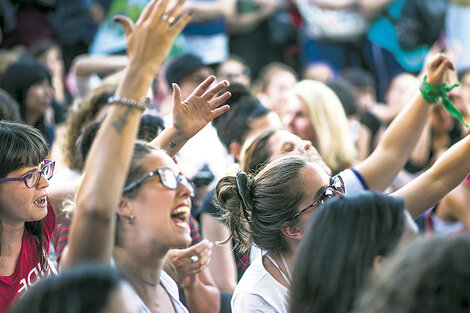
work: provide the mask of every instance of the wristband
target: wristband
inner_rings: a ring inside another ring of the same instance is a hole
[[[117,104],[124,105],[130,107],[134,107],[142,111],[143,112],[144,111],[152,105],[152,101],[151,99],[147,97],[142,101],[138,101],[131,99],[116,97],[112,96],[107,99],[108,104]]]
[[[465,122],[462,115],[459,111],[452,103],[447,97],[447,93],[456,87],[461,85],[460,83],[458,84],[448,85],[447,83],[443,83],[440,87],[435,87],[427,82],[427,75],[425,75],[422,80],[419,89],[422,97],[426,101],[432,104],[436,102],[441,98],[441,103],[443,107],[448,113],[451,116],[458,120],[468,128],[470,128]]]

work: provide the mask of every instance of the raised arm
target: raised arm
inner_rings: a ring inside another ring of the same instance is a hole
[[[228,105],[219,106],[224,102],[232,95],[226,91],[223,95],[217,96],[220,91],[229,85],[228,81],[223,81],[218,83],[211,87],[212,83],[214,83],[216,78],[214,76],[210,76],[198,86],[195,89],[188,98],[182,101],[180,88],[177,84],[173,84],[173,109],[172,113],[173,119],[173,124],[160,133],[149,145],[165,150],[172,158],[181,149],[186,142],[215,118],[228,110]]]
[[[92,260],[109,262],[112,254],[115,223],[114,216],[119,201],[133,151],[134,142],[136,137],[141,113],[140,109],[132,106],[114,104],[110,109],[98,133],[89,153],[85,166],[83,180],[77,191],[76,198],[77,207],[72,220],[68,254],[63,266],[71,266],[83,260]],[[174,7],[167,9],[168,0],[150,1],[142,12],[135,26],[127,17],[117,17],[116,20],[122,24],[127,38],[127,48],[129,63],[125,70],[124,77],[117,89],[115,97],[137,101],[141,101],[169,51],[175,37],[189,21],[189,15],[181,12],[180,8],[184,1],[179,1]],[[168,19],[162,19],[163,14],[176,18],[173,24],[168,23]]]
[[[366,181],[371,190],[383,191],[390,184],[397,174],[403,167],[409,158],[421,135],[430,115],[432,105],[425,100],[418,91],[411,102],[407,104],[386,130],[381,140],[376,148],[370,156],[355,167]],[[453,69],[453,64],[446,56],[439,54],[432,57],[427,66],[428,76],[427,81],[434,86],[440,86],[444,81],[445,74],[448,69]]]
[[[441,199],[448,193],[460,184],[470,172],[470,136],[466,136],[456,144],[447,150],[434,164],[431,168],[415,179],[397,191],[391,196],[404,197],[406,207],[414,219],[416,218]]]

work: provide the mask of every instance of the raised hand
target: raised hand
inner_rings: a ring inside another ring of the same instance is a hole
[[[209,240],[203,240],[197,244],[185,249],[172,249],[167,254],[164,267],[177,282],[181,283],[188,278],[196,275],[206,268],[210,262],[210,258],[213,245]]]
[[[432,56],[429,60],[426,66],[427,70],[427,80],[431,85],[435,87],[439,87],[445,82],[447,74],[449,70],[454,70],[454,66],[452,62],[449,57],[443,54],[438,53]]]
[[[228,105],[219,106],[227,100],[231,95],[228,91],[217,97],[218,93],[229,85],[228,81],[223,81],[211,86],[215,80],[215,76],[210,76],[197,87],[187,99],[181,102],[181,90],[177,84],[173,84],[173,127],[188,140],[215,118],[230,109]]]
[[[187,10],[183,9],[184,0],[178,0],[172,8],[167,8],[169,0],[151,0],[142,11],[135,25],[128,17],[122,16],[117,16],[113,19],[118,22],[123,26],[127,41],[127,53],[129,58],[130,64],[137,64],[140,69],[152,75],[155,75],[168,53],[176,36],[187,24],[190,20],[190,15]]]

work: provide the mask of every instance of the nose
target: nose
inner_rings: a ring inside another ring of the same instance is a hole
[[[178,191],[182,197],[189,197],[194,196],[194,188],[190,180],[186,179],[187,178],[183,178],[178,180]]]
[[[43,189],[48,187],[49,185],[49,183],[45,176],[42,174],[41,173],[39,182],[36,187],[38,189]]]

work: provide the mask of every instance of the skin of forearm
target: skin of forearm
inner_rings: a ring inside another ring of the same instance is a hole
[[[368,19],[372,19],[374,18],[381,13],[386,6],[392,2],[392,0],[359,0],[358,2],[361,12],[364,17]]]
[[[420,137],[430,115],[431,109],[431,105],[424,100],[418,92],[413,99],[394,120],[387,129],[384,134],[381,141],[370,157],[355,168],[363,175],[369,186],[373,190],[383,191],[388,186],[399,171],[404,166]],[[386,163],[386,169],[383,168]]]
[[[199,278],[196,278],[195,283],[191,285],[185,286],[183,287],[186,303],[190,312],[193,313],[218,313],[220,309],[220,293],[217,287],[209,285],[204,284]]]
[[[468,156],[470,149],[470,138],[469,135],[447,150],[435,163],[430,169],[392,195],[403,197],[405,200],[406,207],[414,218],[416,218],[441,199],[448,193],[460,184],[470,172],[470,160]]]

